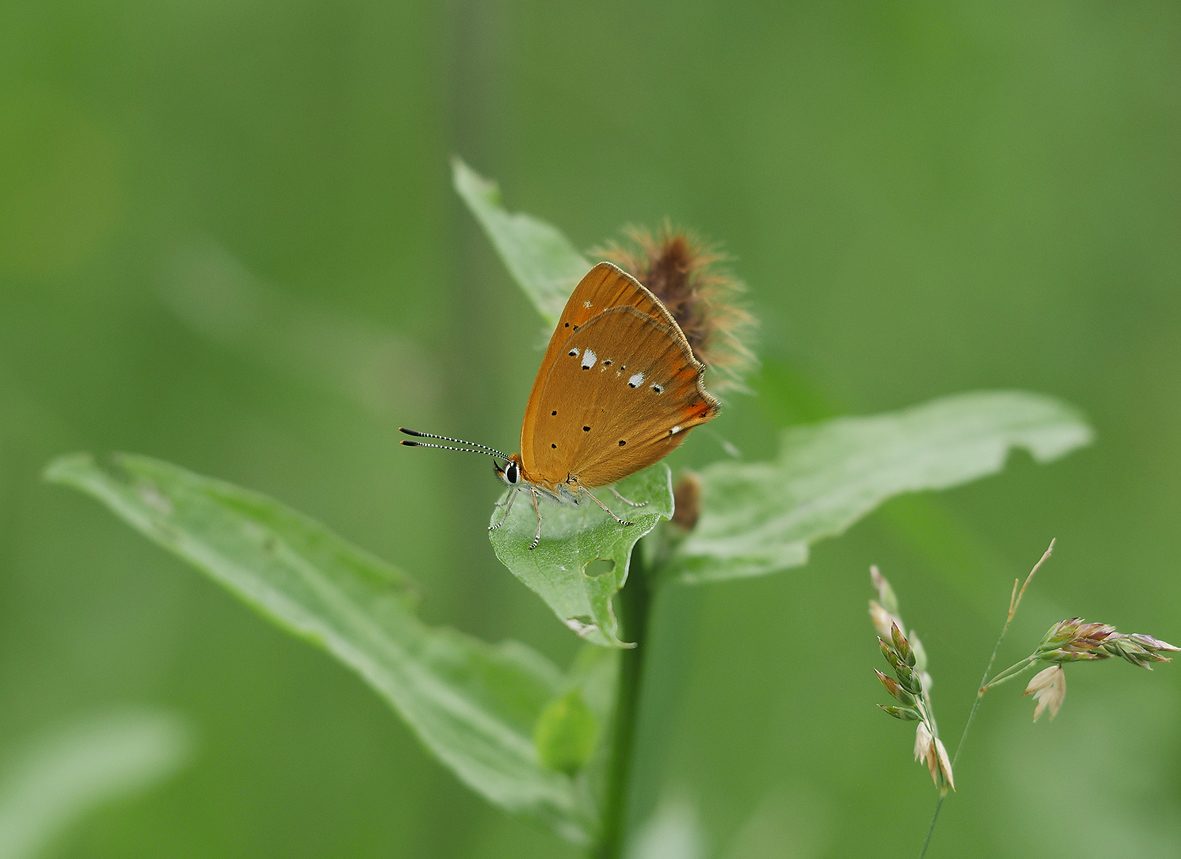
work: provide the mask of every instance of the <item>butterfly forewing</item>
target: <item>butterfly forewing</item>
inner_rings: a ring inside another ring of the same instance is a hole
[[[613,308],[629,306],[666,324],[676,325],[669,311],[653,294],[630,275],[609,262],[600,262],[594,266],[575,288],[559,319],[545,359],[541,366],[547,367],[556,343],[560,343],[575,329],[603,311]]]
[[[644,306],[628,305],[601,310],[561,341],[553,360],[544,364],[532,394],[522,430],[522,466],[527,478],[547,485],[565,482],[572,476],[587,488],[607,485],[662,458],[678,446],[689,429],[716,416],[719,404],[702,386],[703,365],[698,362],[671,316],[666,322],[655,319]],[[563,329],[560,322],[555,341]],[[662,316],[668,313],[657,304]]]

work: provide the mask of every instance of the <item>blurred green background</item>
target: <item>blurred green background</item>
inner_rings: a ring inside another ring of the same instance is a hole
[[[40,482],[48,459],[72,450],[143,452],[271,494],[403,567],[422,584],[426,617],[493,639],[516,636],[565,661],[577,642],[493,560],[483,527],[497,491],[485,462],[399,449],[394,427],[405,423],[512,447],[540,351],[537,319],[449,188],[453,153],[501,182],[509,206],[549,219],[587,248],[634,222],[688,224],[723,243],[764,327],[753,395],[730,396],[728,413],[675,457],[674,466],[717,458],[726,439],[754,458],[773,451],[778,426],[836,414],[884,411],[967,388],[1022,387],[1067,398],[1094,421],[1098,444],[1046,469],[1020,456],[1003,475],[941,496],[900,498],[843,538],[819,546],[808,568],[761,580],[666,593],[657,607],[637,765],[643,805],[699,815],[711,856],[905,855],[918,850],[935,794],[910,758],[912,731],[876,712],[878,654],[865,612],[870,562],[881,564],[930,652],[942,729],[957,737],[1015,578],[1057,537],[1060,547],[1022,611],[1005,652],[1014,659],[1055,620],[1073,614],[1181,640],[1181,444],[1181,241],[1181,7],[1174,3],[910,4],[594,4],[594,10],[540,3],[18,3],[7,6],[0,46],[0,762],[48,725],[112,705],[157,705],[191,720],[196,746],[189,766],[156,788],[108,804],[59,836],[50,856],[577,856],[579,851],[482,803],[429,756],[366,687],[319,652],[287,636],[80,496]],[[1166,855],[1181,846],[1181,673],[1105,664],[1070,670],[1070,694],[1056,723],[1030,724],[1031,705],[1011,686],[986,699],[935,840],[936,853]]]

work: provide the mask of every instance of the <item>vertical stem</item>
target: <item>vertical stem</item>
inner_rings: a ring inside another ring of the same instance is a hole
[[[953,774],[963,748],[987,686],[989,674],[996,659],[999,650],[1013,617],[1014,612],[1012,608],[996,641],[991,655],[986,666],[974,700],[952,757],[951,767]],[[946,793],[938,798],[919,856],[923,859],[928,852],[937,822],[946,797]]]
[[[1052,554],[1056,542],[1053,538],[1044,553],[1028,574],[1023,583],[1014,582],[1008,613],[985,668],[973,703],[951,760],[951,766],[953,773],[984,694],[989,687],[989,676],[998,654],[1002,643],[1015,616],[1027,588],[1042,565]],[[919,856],[924,859],[929,849],[933,835],[946,795],[944,793],[937,801]]]
[[[623,638],[636,644],[635,649],[620,652],[611,752],[605,799],[602,836],[594,855],[601,859],[619,859],[622,855],[626,840],[634,744],[639,711],[640,687],[646,650],[646,630],[650,611],[651,593],[641,547],[637,544],[632,553],[627,584],[620,593],[620,609]]]

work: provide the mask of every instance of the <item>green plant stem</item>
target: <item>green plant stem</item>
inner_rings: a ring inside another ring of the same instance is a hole
[[[995,644],[980,681],[977,693],[952,757],[951,768],[953,773],[984,694],[988,689],[989,675],[997,657],[998,653],[1015,613],[1015,605],[1010,611]],[[946,794],[939,796],[928,828],[920,854],[920,859],[923,859],[928,851],[942,806],[946,798]]]
[[[989,687],[989,674],[1013,616],[1009,616],[997,640],[987,665],[982,676],[978,691],[953,754],[951,764],[951,771],[955,772],[958,760],[984,694]],[[920,859],[923,859],[928,851],[942,806],[946,798],[945,794],[938,798],[920,853]]]
[[[976,696],[952,757],[951,766],[953,774],[968,734],[983,696],[990,686],[989,676],[998,654],[1002,643],[1015,616],[1025,593],[1039,569],[1051,556],[1057,540],[1053,538],[1048,547],[1022,583],[1015,582],[1006,619],[999,634],[981,679]],[[926,856],[946,794],[938,798],[920,853],[920,859]],[[1028,664],[1034,658],[1030,657],[1000,673],[1005,674],[1023,664]]]
[[[619,859],[625,846],[635,735],[639,711],[640,687],[646,650],[646,630],[651,606],[651,591],[641,545],[637,545],[632,554],[627,585],[620,592],[621,624],[624,638],[636,644],[636,648],[620,653],[610,762],[607,783],[601,840],[594,855],[602,859]]]
[[[1023,673],[1030,667],[1035,664],[1038,658],[1038,654],[1034,653],[1017,663],[1001,671],[991,679],[984,683],[980,691],[981,696],[986,691],[1010,680],[1015,678]]]

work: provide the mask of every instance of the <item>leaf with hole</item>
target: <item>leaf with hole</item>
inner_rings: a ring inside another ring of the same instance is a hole
[[[629,508],[608,492],[597,493],[634,524],[623,528],[589,500],[572,506],[542,498],[542,540],[535,550],[529,550],[536,524],[533,508],[521,498],[515,505],[503,527],[489,534],[496,556],[520,580],[537,593],[568,627],[592,643],[612,647],[627,646],[619,637],[619,623],[613,609],[613,598],[626,582],[633,546],[661,521],[672,517],[671,477],[667,465],[660,463],[618,482],[619,493],[642,506]],[[493,511],[492,521],[499,520],[500,511]]]

